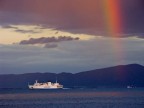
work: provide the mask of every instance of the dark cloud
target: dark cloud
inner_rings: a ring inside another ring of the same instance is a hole
[[[40,31],[31,30],[27,30],[17,29],[14,31],[22,33],[31,33],[35,34],[36,33],[40,33]]]
[[[9,29],[11,29],[17,32],[22,33],[30,33],[35,34],[36,33],[40,33],[42,31],[31,30],[27,30],[21,29],[18,27],[17,27],[10,25],[3,25],[2,28]],[[35,28],[35,29],[39,29],[39,28]],[[41,29],[41,26],[40,28]]]
[[[42,29],[47,28],[53,28],[74,33],[83,33],[97,35],[102,35],[107,36],[108,34],[106,20],[105,22],[106,17],[103,11],[106,7],[104,7],[100,2],[104,0],[40,0],[15,0],[11,1],[7,0],[0,0],[0,23],[1,25],[10,24],[38,24],[44,26]],[[122,31],[122,34],[136,34],[140,37],[144,37],[142,34],[144,30],[144,1],[142,0],[115,0],[120,2],[119,6],[122,14],[121,13],[120,18],[122,21],[121,27]],[[127,37],[127,35],[122,35],[122,37]]]
[[[140,36],[138,37],[144,37],[144,35],[140,35],[143,33],[144,33],[144,13],[143,15],[144,9],[144,1],[142,0],[123,0],[122,4],[122,8],[121,8],[123,13],[123,17],[122,15],[124,23],[122,24],[124,24],[123,27],[123,31],[127,33],[136,34]]]
[[[78,37],[74,38],[70,36],[59,36],[58,38],[56,37],[47,37],[35,38],[31,38],[28,40],[22,40],[19,44],[23,45],[32,44],[42,44],[53,43],[57,42],[68,41],[79,40],[79,38]],[[44,47],[48,47],[48,45],[47,45]]]
[[[11,29],[18,29],[18,27],[16,27],[9,25],[6,25],[2,26],[2,28]]]

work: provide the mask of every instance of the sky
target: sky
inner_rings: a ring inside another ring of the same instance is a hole
[[[142,0],[0,0],[0,74],[19,74],[23,73],[44,72],[54,72],[52,73],[68,72],[75,73],[89,70],[102,68],[119,65],[123,65],[135,63],[139,64],[144,65],[144,1]]]

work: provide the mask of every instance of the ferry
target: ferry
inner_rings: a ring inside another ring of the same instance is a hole
[[[55,83],[50,82],[40,83],[36,80],[34,84],[33,85],[29,85],[28,83],[28,88],[31,89],[62,89],[63,87],[64,86],[60,84],[56,81]]]

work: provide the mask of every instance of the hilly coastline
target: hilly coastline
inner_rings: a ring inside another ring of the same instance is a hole
[[[33,84],[35,80],[39,80],[37,81],[42,82],[50,81],[55,82],[57,76],[57,78],[59,83],[63,84],[65,86],[63,87],[76,88],[80,87],[84,88],[88,88],[107,87],[119,87],[121,88],[129,86],[138,87],[144,87],[144,66],[137,64],[130,64],[128,65],[122,65],[111,67],[101,69],[97,69],[83,72],[75,73],[77,74],[67,73],[59,73],[59,74],[47,72],[45,73],[34,73],[16,74],[0,75],[0,88],[27,88],[27,85],[28,83]]]

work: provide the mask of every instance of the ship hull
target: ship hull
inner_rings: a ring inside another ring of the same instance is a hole
[[[29,89],[63,89],[63,87],[37,87],[29,86]]]

